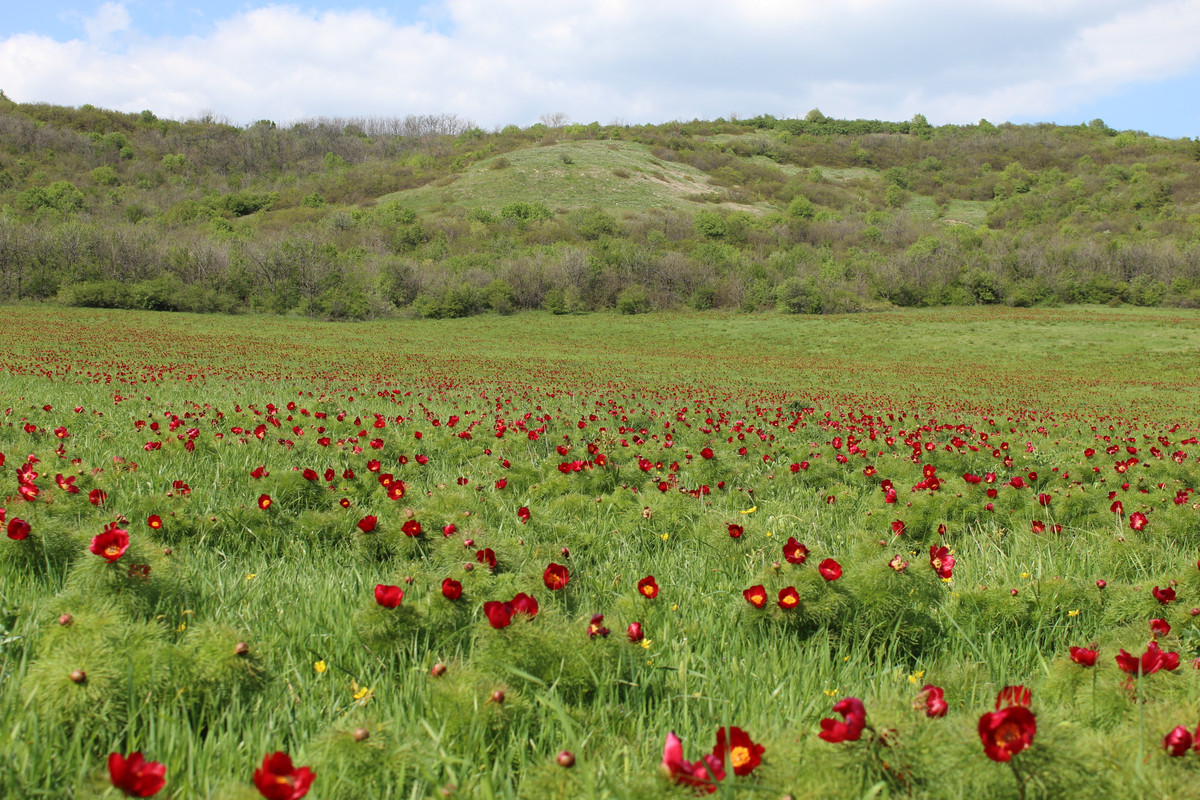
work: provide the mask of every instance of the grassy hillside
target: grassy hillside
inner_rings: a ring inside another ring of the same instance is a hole
[[[1200,307],[1200,142],[1114,131],[1098,120],[1079,126],[990,124],[932,127],[920,116],[902,123],[829,119],[815,111],[802,120],[757,119],[676,122],[653,126],[543,125],[486,132],[455,116],[312,120],[284,127],[266,120],[241,128],[211,118],[169,122],[153,115],[10,102],[0,94],[0,298],[56,300],[73,305],[216,311],[249,309],[360,319],[405,311],[431,317],[545,308],[558,312],[714,307],[813,313],[905,306],[1094,303]]]

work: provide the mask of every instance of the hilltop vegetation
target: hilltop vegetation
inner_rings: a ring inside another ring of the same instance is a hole
[[[0,298],[54,300],[70,305],[227,312],[249,310],[356,319],[402,312],[438,317],[544,308],[559,313],[615,308],[626,313],[684,307],[823,313],[904,306],[1095,303],[1200,307],[1200,142],[1112,130],[1099,120],[1080,126],[990,124],[930,126],[921,115],[902,123],[830,119],[815,110],[802,120],[764,117],[652,125],[544,124],[486,132],[454,115],[308,120],[284,126],[265,120],[242,128],[211,117],[182,121],[96,109],[13,103],[0,93]]]

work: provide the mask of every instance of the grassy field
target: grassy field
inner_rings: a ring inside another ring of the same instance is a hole
[[[315,772],[310,798],[560,798],[757,797],[932,798],[1187,797],[1200,774],[1197,752],[1171,757],[1163,736],[1200,723],[1200,496],[1200,315],[1125,309],[919,311],[832,317],[714,314],[491,317],[340,325],[275,318],[113,313],[15,306],[0,334],[4,529],[0,549],[0,797],[116,797],[105,760],[139,750],[166,769],[162,798],[252,798],[263,757],[279,750]],[[689,763],[710,755],[702,774],[663,754],[673,730]],[[1010,762],[989,758],[980,721],[996,728]],[[714,748],[718,729],[736,727],[751,738]],[[1097,651],[1094,667],[1072,658],[1072,647]],[[114,545],[110,528],[126,532],[128,549]]]

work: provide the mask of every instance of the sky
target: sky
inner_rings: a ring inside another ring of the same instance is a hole
[[[535,123],[556,112],[577,123],[643,123],[753,116],[801,117],[816,107],[830,117],[907,120],[919,113],[935,124],[1052,122],[1071,125],[1100,118],[1113,128],[1175,138],[1200,136],[1200,0],[683,0],[458,0],[274,3],[251,0],[106,0],[7,0],[0,18],[0,88],[11,100],[101,107],[177,119],[211,115],[242,126],[266,118],[284,124],[314,117],[402,117],[409,114],[456,114],[486,129]]]

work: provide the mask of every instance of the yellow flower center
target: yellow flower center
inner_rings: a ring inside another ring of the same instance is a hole
[[[740,768],[751,760],[749,748],[742,746],[731,748],[730,756],[732,764],[735,769]]]
[[[750,599],[753,603],[758,604],[765,602],[765,596],[761,594],[753,594]]]
[[[996,741],[1006,750],[1019,743],[1022,737],[1020,726],[1011,722],[1007,722],[999,727],[996,732]]]
[[[114,557],[120,554],[121,551],[119,546],[113,545],[109,545],[104,551],[106,556],[112,556]]]
[[[792,606],[796,605],[797,601],[795,597],[790,596],[786,596],[782,601],[785,606]]]

